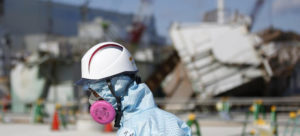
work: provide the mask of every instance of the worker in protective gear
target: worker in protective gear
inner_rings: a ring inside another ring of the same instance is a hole
[[[89,100],[91,104],[90,113],[93,119],[100,124],[106,124],[115,120],[114,126],[118,128],[117,135],[122,136],[158,136],[191,136],[191,129],[182,121],[174,115],[158,108],[155,103],[152,93],[146,84],[140,82],[140,78],[136,74],[138,70],[132,57],[128,50],[123,46],[117,43],[111,42],[104,42],[96,45],[86,52],[81,61],[82,79],[77,82],[78,85],[86,86],[91,93]]]

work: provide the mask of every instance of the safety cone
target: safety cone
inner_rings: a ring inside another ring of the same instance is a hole
[[[52,126],[52,130],[54,131],[58,131],[59,129],[60,122],[59,121],[59,116],[57,111],[56,110],[53,117]]]
[[[59,115],[58,110],[60,106],[58,105],[56,105],[56,108],[53,116],[52,125],[52,130],[54,131],[58,131],[59,129],[60,123],[59,119]]]
[[[110,122],[108,125],[107,123],[104,127],[104,132],[112,132],[113,130],[112,124]]]

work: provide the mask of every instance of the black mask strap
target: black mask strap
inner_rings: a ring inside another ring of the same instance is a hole
[[[140,77],[137,75],[134,76],[134,79],[138,85],[139,84],[142,82]]]
[[[123,116],[122,107],[121,101],[121,97],[116,95],[115,91],[111,82],[111,79],[107,79],[106,81],[110,91],[111,91],[112,95],[116,98],[117,104],[116,116],[115,121],[114,127],[119,128],[120,126],[121,117]],[[133,80],[129,83],[128,84],[126,87],[126,91],[127,91],[130,85],[135,81],[139,84],[140,82],[141,84],[141,78],[137,76],[135,76],[134,79],[135,80]]]
[[[117,104],[116,116],[115,121],[114,127],[119,128],[120,126],[120,124],[121,118],[123,114],[121,110],[122,110],[121,98],[120,96],[116,96],[115,91],[113,87],[110,79],[107,79],[106,81],[110,91],[111,91],[112,95],[116,98]]]
[[[136,81],[137,85],[138,84],[142,83],[142,81],[140,77],[136,74],[129,74],[131,75],[127,75],[133,80]]]

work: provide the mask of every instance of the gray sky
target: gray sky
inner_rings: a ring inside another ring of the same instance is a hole
[[[158,33],[163,36],[168,36],[168,29],[170,24],[175,21],[178,22],[201,22],[202,17],[205,12],[215,9],[217,1],[215,0],[152,0],[152,4],[151,8],[156,19],[157,29]],[[256,32],[264,29],[268,27],[272,24],[275,28],[279,28],[283,30],[291,30],[300,33],[300,0],[266,0],[262,8],[257,17],[257,21],[254,25],[253,30]],[[93,8],[98,8],[116,11],[126,13],[136,13],[138,10],[140,4],[140,0],[90,0],[89,6]],[[225,0],[225,8],[233,11],[237,10],[241,13],[249,15],[254,5],[255,0]],[[78,5],[82,4],[85,0],[54,0],[52,1]]]

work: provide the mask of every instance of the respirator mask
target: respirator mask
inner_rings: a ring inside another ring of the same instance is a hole
[[[93,90],[90,87],[89,90],[91,93],[89,98],[89,102],[91,105],[90,110],[90,114],[95,121],[100,124],[107,124],[111,122],[115,119],[116,112],[114,108],[110,103],[106,101],[101,97]]]
[[[120,128],[120,121],[123,114],[122,109],[122,105],[121,100],[122,96],[124,96],[128,90],[129,86],[135,81],[140,84],[140,78],[134,75],[132,76],[120,75],[122,76],[118,76],[99,81],[95,83],[91,83],[89,86],[89,90],[91,93],[89,98],[89,102],[91,105],[90,110],[90,114],[95,121],[101,124],[107,124],[111,122],[115,119],[115,123],[114,127]]]

